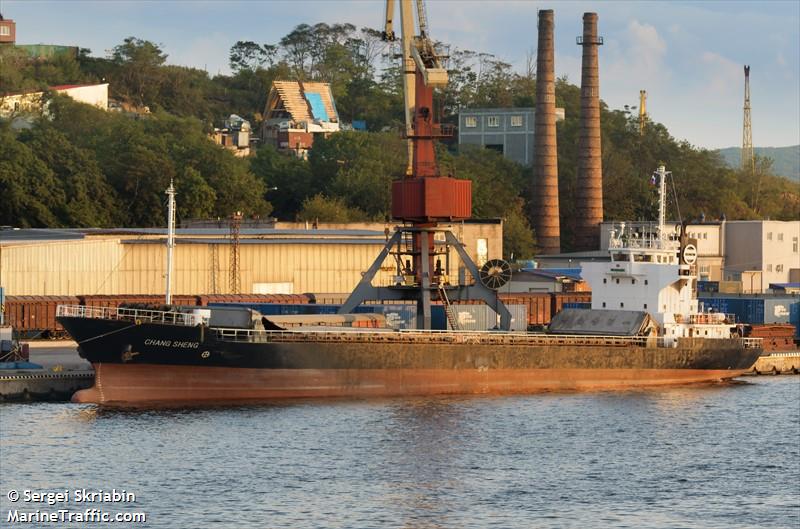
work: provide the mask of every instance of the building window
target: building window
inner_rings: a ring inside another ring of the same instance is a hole
[[[516,116],[511,116],[510,123],[512,127],[521,127],[523,124],[523,116],[519,115],[514,115]]]
[[[767,235],[767,240],[772,240],[772,232],[768,232]]]
[[[648,306],[645,302],[645,304],[643,304],[643,308],[646,309],[648,308]]]
[[[487,119],[487,126],[490,127],[499,127],[499,116],[488,116]]]
[[[624,302],[620,302],[620,308],[624,308]]]
[[[10,34],[10,28],[7,26],[0,26],[0,36],[9,36]]]
[[[634,278],[632,278],[632,284],[636,284],[636,279]]]
[[[644,281],[645,286],[646,285],[648,285],[648,281],[646,278]]]
[[[605,277],[603,280],[604,285],[605,284],[607,283],[607,279]]]
[[[475,128],[477,125],[477,118],[474,116],[469,116],[465,117],[465,127],[468,128]]]
[[[707,233],[703,233],[703,239],[707,239],[707,235],[708,235]]]
[[[481,267],[488,259],[488,239],[482,238],[477,239],[476,252],[476,264]]]
[[[616,284],[619,284],[620,282],[619,278],[616,279]]]
[[[784,269],[783,264],[778,264],[777,266],[776,264],[775,271],[778,272],[783,272]]]
[[[777,238],[778,241],[783,241],[783,233],[778,233]]]
[[[606,308],[606,302],[602,302],[602,307],[605,308]]]
[[[773,267],[772,264],[767,264],[767,272],[772,272]]]
[[[798,237],[793,237],[792,241],[793,243],[793,253],[798,253]]]

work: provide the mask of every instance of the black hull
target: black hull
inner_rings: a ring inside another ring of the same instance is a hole
[[[61,323],[79,344],[79,353],[93,364],[97,372],[96,388],[76,394],[76,400],[90,402],[114,402],[232,400],[293,397],[420,395],[450,393],[526,393],[545,390],[618,388],[731,379],[750,369],[762,350],[743,347],[739,340],[682,339],[672,348],[636,345],[623,341],[601,345],[550,342],[537,345],[521,343],[447,343],[444,334],[421,340],[392,333],[342,333],[341,339],[313,339],[251,342],[218,339],[216,333],[208,328],[99,319],[59,317]]]

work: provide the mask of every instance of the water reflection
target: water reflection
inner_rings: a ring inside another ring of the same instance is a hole
[[[456,508],[451,499],[456,497],[460,481],[463,477],[460,472],[467,439],[472,435],[471,423],[474,418],[470,418],[466,410],[469,400],[443,397],[439,398],[405,400],[394,404],[388,408],[389,415],[384,427],[383,456],[391,470],[387,499],[398,511],[398,522],[402,522],[404,527],[439,527],[447,525],[447,514]]]

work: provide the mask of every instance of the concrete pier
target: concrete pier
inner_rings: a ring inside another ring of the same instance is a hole
[[[69,401],[75,392],[92,386],[94,379],[94,373],[90,364],[78,356],[76,342],[68,341],[55,342],[48,341],[46,342],[30,342],[30,361],[43,366],[43,369],[28,369],[0,370],[0,402],[21,401]]]
[[[800,374],[800,351],[794,351],[790,352],[781,352],[773,353],[759,357],[751,371],[747,373],[748,375],[779,374]]]

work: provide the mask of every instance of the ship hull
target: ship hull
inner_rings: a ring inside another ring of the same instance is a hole
[[[116,404],[156,402],[215,402],[314,397],[372,397],[448,394],[521,394],[545,391],[617,389],[718,381],[733,378],[747,371],[759,356],[761,349],[743,349],[737,340],[682,339],[676,347],[649,347],[620,341],[597,345],[595,340],[577,346],[574,340],[531,343],[500,338],[485,344],[486,336],[475,338],[443,334],[417,338],[395,333],[345,333],[334,339],[321,335],[299,335],[278,341],[225,341],[207,328],[157,324],[139,324],[128,321],[62,317],[60,321],[79,344],[79,353],[93,364],[97,373],[94,387],[74,394],[73,401]]]
[[[353,397],[357,398],[438,395],[492,395],[525,394],[553,391],[610,390],[724,381],[743,374],[746,370],[654,369],[495,369],[478,370],[410,369],[261,369],[187,366],[102,364],[94,364],[96,376],[95,385],[91,388],[79,391],[73,396],[73,402],[107,404],[160,403],[206,403],[296,398]]]

